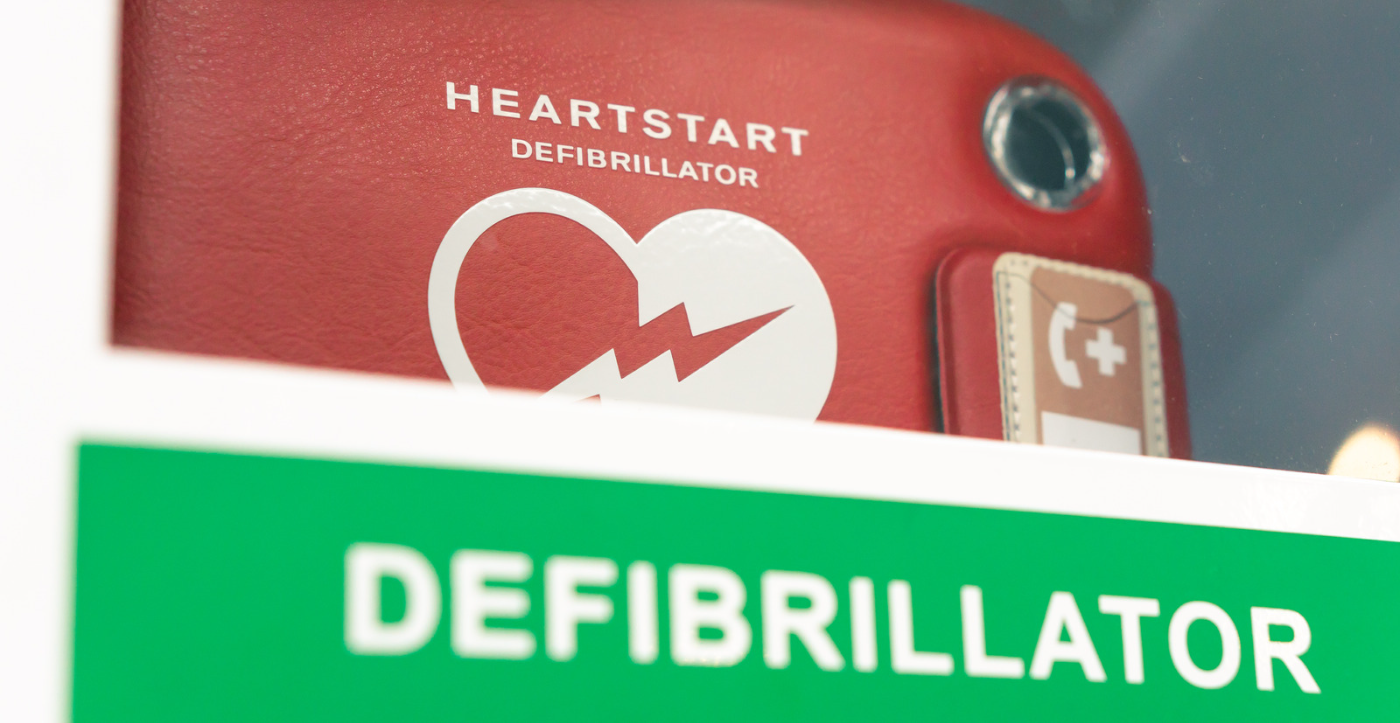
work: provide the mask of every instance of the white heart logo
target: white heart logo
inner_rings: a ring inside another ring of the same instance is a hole
[[[431,331],[444,369],[458,388],[485,389],[465,347],[458,325],[456,303],[458,279],[469,250],[481,235],[497,223],[520,214],[556,214],[580,224],[608,244],[637,280],[639,328],[680,307],[694,337],[747,322],[753,330],[706,364],[679,380],[671,351],[665,352],[623,377],[613,350],[605,353],[544,394],[550,398],[642,401],[779,415],[814,420],[821,411],[831,387],[836,363],[836,327],[830,301],[818,274],[798,249],[777,231],[749,216],[724,210],[707,209],[684,212],[661,222],[638,242],[604,212],[580,198],[551,189],[521,188],[493,195],[467,210],[448,230],[435,256],[429,281],[428,302]]]

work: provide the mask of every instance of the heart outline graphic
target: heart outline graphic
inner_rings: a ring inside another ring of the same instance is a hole
[[[684,380],[678,382],[670,350],[623,378],[611,350],[572,376],[566,389],[551,389],[545,396],[580,398],[598,393],[603,400],[622,399],[774,414],[812,420],[820,413],[831,387],[836,361],[836,328],[831,303],[819,276],[799,250],[779,232],[746,215],[715,209],[690,210],[665,219],[637,240],[602,210],[576,196],[546,188],[518,188],[493,195],[472,206],[453,223],[438,249],[429,278],[428,300],[430,328],[445,371],[458,389],[478,391],[486,388],[467,351],[458,324],[456,301],[459,274],[474,243],[494,225],[519,214],[551,213],[576,222],[607,244],[626,266],[637,283],[639,327],[682,304],[687,309],[693,336],[784,308],[786,313],[729,349]]]

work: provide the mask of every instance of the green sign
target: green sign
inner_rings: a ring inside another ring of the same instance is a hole
[[[1396,718],[1400,616],[1395,615],[1400,544],[1109,519],[711,488],[87,445],[79,453],[74,714],[76,721],[751,720],[1376,720]]]

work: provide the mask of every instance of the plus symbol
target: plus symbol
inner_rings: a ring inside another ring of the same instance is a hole
[[[1112,331],[1104,327],[1100,327],[1097,334],[1097,338],[1086,342],[1086,355],[1098,361],[1098,370],[1101,375],[1112,377],[1115,373],[1115,364],[1126,364],[1126,350],[1123,346],[1115,344]]]

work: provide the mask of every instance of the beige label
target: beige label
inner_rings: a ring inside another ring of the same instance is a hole
[[[1156,307],[1148,284],[1126,274],[1020,254],[1002,254],[994,268],[1004,423],[1007,440],[1160,456],[1168,454]]]

